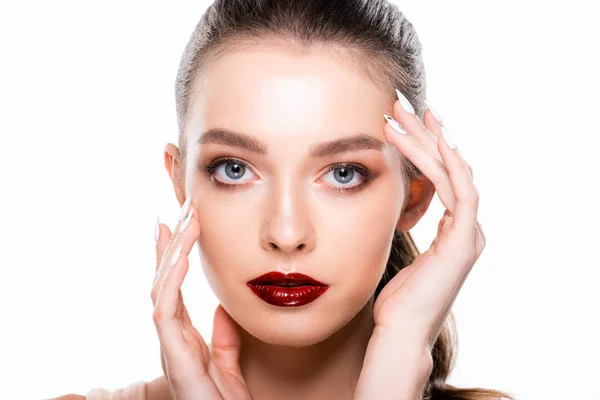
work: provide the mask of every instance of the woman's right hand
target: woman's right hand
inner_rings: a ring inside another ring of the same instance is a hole
[[[158,333],[161,350],[161,363],[173,400],[195,400],[199,399],[216,400],[248,400],[252,398],[241,373],[239,362],[241,340],[239,326],[220,305],[216,308],[213,326],[211,352],[199,333],[193,326],[184,304],[180,289],[189,267],[188,255],[200,234],[200,228],[194,207],[190,206],[188,213],[189,196],[182,208],[179,222],[173,235],[165,224],[159,224],[159,236],[156,246],[157,258],[156,274],[150,295],[154,306],[153,319]]]

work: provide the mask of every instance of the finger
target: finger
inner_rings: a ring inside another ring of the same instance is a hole
[[[423,121],[424,124],[427,128],[433,135],[437,140],[441,134],[441,130],[439,129],[443,121],[441,117],[437,111],[431,107],[429,103],[425,102],[428,107],[424,112]]]
[[[431,155],[424,144],[416,139],[410,134],[404,134],[400,133],[392,126],[398,123],[392,118],[384,114],[384,117],[388,123],[385,124],[384,130],[387,140],[391,143],[419,169],[434,185],[439,198],[445,207],[453,214],[456,201],[453,191],[451,182],[446,169],[443,163]]]
[[[439,114],[429,103],[425,102],[428,107],[424,114],[423,121],[426,130],[430,132],[437,142],[437,139],[442,135],[441,128],[443,124],[443,120]],[[471,167],[469,164],[465,163],[468,170],[472,180],[473,178],[473,172]],[[435,143],[436,148],[438,143]]]
[[[441,127],[443,140],[438,140],[438,149],[442,157],[450,178],[456,200],[453,216],[452,230],[456,230],[460,237],[472,242],[477,224],[477,218],[479,199],[479,194],[476,188],[464,161],[460,155],[456,146],[453,142],[447,129],[443,126]]]
[[[169,358],[184,351],[187,345],[181,326],[185,307],[180,300],[180,289],[189,268],[189,261],[188,256],[194,244],[199,231],[199,226],[194,218],[195,210],[192,206],[181,224],[181,232],[173,244],[174,249],[173,254],[168,253],[168,263],[162,262],[163,266],[167,269],[163,279],[160,283],[153,313],[153,317],[165,355],[167,363]]]
[[[414,113],[414,109],[408,100],[400,91],[396,89],[396,92],[399,100],[395,102],[393,106],[394,118],[417,140],[421,143],[431,156],[436,158],[441,164],[442,160],[440,154],[438,153],[436,140],[426,128],[418,117]]]
[[[222,370],[230,373],[243,383],[244,381],[240,367],[239,357],[240,357],[241,340],[240,327],[232,318],[223,307],[220,303],[215,311],[211,343],[211,353],[214,360],[217,365]]]
[[[156,256],[155,279],[159,269],[161,260],[166,249],[171,240],[172,234],[168,226],[164,224],[160,224],[157,216],[157,227],[158,239],[156,242]]]
[[[162,228],[163,224],[159,224],[159,238],[156,245],[156,270],[151,292],[152,303],[155,304],[158,291],[158,286],[163,280],[167,269],[164,264],[169,255],[172,255],[174,250],[173,243],[177,240],[181,225],[186,216],[185,213],[189,212],[189,205],[191,201],[191,196],[188,196],[181,209],[179,219],[174,231],[172,235],[167,225]]]
[[[159,224],[159,235],[158,240],[156,244],[156,260],[155,275],[152,284],[151,293],[151,297],[153,305],[155,305],[158,292],[159,288],[159,282],[162,280],[158,278],[164,273],[164,269],[161,269],[161,266],[165,258],[165,254],[169,251],[171,245],[174,238],[168,226],[164,224]]]
[[[161,224],[157,215],[155,231],[156,249],[156,259],[155,274],[152,287],[151,293],[151,297],[153,305],[154,306],[156,302],[156,296],[152,294],[154,293],[154,288],[156,284],[159,268],[164,253],[166,249],[172,235],[170,230],[167,225]],[[160,351],[161,367],[165,376],[167,376],[167,372],[165,362],[164,352],[161,347]]]
[[[184,325],[188,326],[192,326],[193,325],[190,317],[187,311],[187,309],[184,305],[183,298],[181,291],[179,288],[178,293],[178,304],[182,305],[182,310],[181,319]]]
[[[164,224],[159,224],[159,238],[156,244],[156,261],[155,274],[152,285],[151,294],[152,303],[155,305],[158,293],[160,283],[164,278],[165,268],[163,267],[165,259],[167,259],[167,255],[173,253],[172,245],[177,236],[172,234],[168,226]]]

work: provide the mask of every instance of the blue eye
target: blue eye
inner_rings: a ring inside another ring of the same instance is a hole
[[[328,172],[324,177],[332,176],[334,181],[325,179],[335,190],[352,190],[357,189],[367,183],[371,178],[370,173],[365,169],[357,165],[349,164],[343,164],[339,165],[334,165],[330,167]]]
[[[241,186],[251,181],[256,175],[246,163],[236,159],[228,158],[213,161],[211,164],[200,167],[207,173],[208,173],[215,184],[224,188],[232,189],[237,186]],[[368,169],[356,164],[343,163],[330,166],[324,178],[328,185],[334,190],[341,192],[358,190],[374,178]],[[327,178],[331,176],[332,180]]]
[[[222,159],[202,168],[213,177],[211,178],[216,178],[217,183],[223,183],[232,186],[244,183],[253,178],[255,175],[247,165],[239,160],[231,159]],[[248,179],[241,179],[245,177]]]
[[[226,164],[222,164],[225,168],[224,167],[225,171],[226,174],[229,178],[237,180],[238,179],[244,175],[246,169],[244,165],[238,164],[228,163],[224,163]]]
[[[335,180],[341,183],[347,183],[351,181],[355,174],[354,175],[354,170],[350,168],[336,168],[332,170]]]

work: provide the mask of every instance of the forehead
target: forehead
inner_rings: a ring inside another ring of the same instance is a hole
[[[390,94],[385,92],[350,63],[337,54],[323,50],[318,50],[302,53],[291,51],[281,46],[253,46],[240,51],[228,52],[210,63],[203,72],[191,104],[190,128],[193,126],[192,138],[203,130],[214,127],[225,127],[259,136],[266,139],[304,137],[333,139],[346,133],[365,132],[373,131],[374,123],[383,126],[383,113],[391,107]],[[383,132],[372,132],[378,138],[383,139]]]

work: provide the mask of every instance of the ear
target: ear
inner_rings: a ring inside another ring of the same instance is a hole
[[[425,213],[429,206],[435,192],[434,184],[423,174],[411,180],[410,189],[410,197],[406,206],[397,223],[396,230],[401,231],[408,231],[413,228]]]
[[[169,142],[165,147],[164,152],[164,164],[168,174],[172,182],[177,200],[181,206],[185,201],[185,181],[183,178],[185,173],[182,169],[182,166],[179,159],[179,152],[177,146]]]

